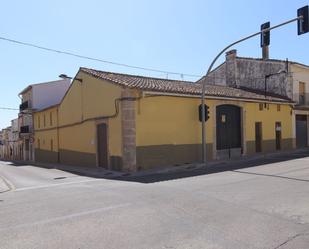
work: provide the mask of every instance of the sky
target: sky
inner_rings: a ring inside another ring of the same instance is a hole
[[[218,0],[214,1],[204,0],[112,0],[89,0],[85,1],[77,0],[47,0],[43,1],[35,0],[20,1],[11,0],[1,2],[0,29],[0,36],[29,43],[115,62],[167,71],[178,72],[185,74],[204,75],[209,65],[218,52],[231,43],[254,32],[258,32],[262,23],[269,21],[273,25],[296,17],[297,9],[309,4],[309,0],[272,0],[239,0],[229,1]],[[20,100],[17,94],[30,84],[56,80],[62,72],[73,77],[81,66],[93,68],[101,70],[166,78],[181,79],[195,81],[199,78],[177,75],[168,75],[164,73],[146,71],[86,60],[18,45],[0,40],[0,70],[1,74],[0,107],[18,108]],[[298,37],[296,22],[271,32],[270,57],[278,59],[288,59],[309,65],[309,33]],[[238,56],[253,57],[261,57],[259,36],[234,47],[238,52]],[[17,117],[18,111],[0,110],[0,129],[9,126],[11,120]],[[225,59],[223,55],[217,62],[219,63]]]

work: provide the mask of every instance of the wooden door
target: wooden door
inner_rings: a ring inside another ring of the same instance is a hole
[[[108,169],[108,151],[107,132],[107,125],[105,124],[99,124],[97,127],[97,137],[98,155],[98,166]]]
[[[236,148],[241,148],[241,124],[240,109],[238,106],[228,105],[222,105],[217,107],[217,150],[222,150]]]
[[[257,153],[262,152],[262,123],[260,122],[256,122],[255,125],[255,143],[256,151]]]
[[[307,120],[307,116],[305,115],[296,115],[296,142],[297,148],[300,148],[307,147],[308,143],[308,133]]]

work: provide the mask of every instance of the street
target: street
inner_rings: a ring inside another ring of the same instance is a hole
[[[237,168],[220,172],[206,173],[192,170],[191,175],[178,173],[164,177],[146,176],[142,179],[129,178],[117,179],[106,179],[83,176],[55,169],[40,168],[28,165],[17,165],[7,162],[0,162],[0,175],[10,183],[13,190],[0,194],[0,249],[24,249],[49,248],[82,249],[95,248],[118,249],[122,248],[143,249],[198,249],[252,249],[309,249],[309,153],[299,153],[296,155],[276,156],[259,164],[258,158],[253,167],[247,161],[239,162]]]

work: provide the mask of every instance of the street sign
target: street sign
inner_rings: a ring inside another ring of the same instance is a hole
[[[297,16],[300,17],[302,16],[302,18],[298,19],[297,23],[298,29],[298,35],[301,35],[306,33],[309,32],[309,9],[308,5],[297,10]]]

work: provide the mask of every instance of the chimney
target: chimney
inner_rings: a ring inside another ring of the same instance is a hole
[[[226,83],[227,86],[236,87],[237,85],[237,76],[236,78],[237,72],[237,65],[236,61],[237,55],[237,51],[238,50],[234,49],[227,52],[226,53],[226,64],[225,62],[226,69],[225,73]]]
[[[231,59],[235,59],[237,56],[237,50],[235,49],[231,50],[226,52],[226,60]]]

